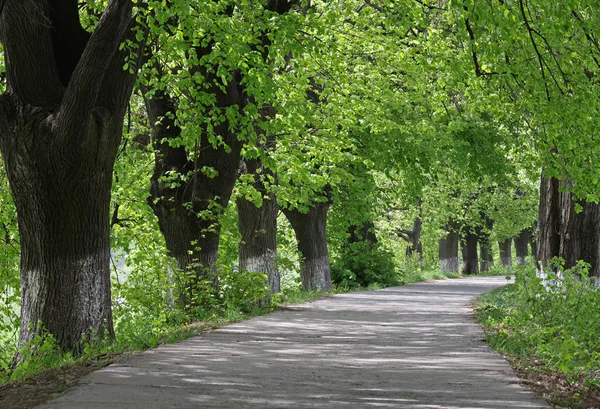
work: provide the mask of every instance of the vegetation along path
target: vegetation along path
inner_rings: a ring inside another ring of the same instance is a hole
[[[371,291],[349,293],[298,306],[240,323],[176,344],[166,345],[98,371],[84,378],[79,385],[43,407],[50,408],[356,408],[365,407],[424,408],[549,408],[546,404],[524,389],[506,361],[482,341],[484,334],[470,314],[469,301],[475,296],[506,283],[505,277],[482,277],[456,280],[444,280]]]

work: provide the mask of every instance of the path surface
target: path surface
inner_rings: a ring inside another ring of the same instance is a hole
[[[478,278],[429,282],[371,292],[357,292],[340,295],[229,326],[177,344],[166,345],[98,371],[84,378],[81,383],[41,409],[74,408],[80,409],[113,408],[143,409],[186,408],[509,408],[550,408],[545,403],[521,387],[518,379],[504,359],[482,342],[483,332],[471,317],[468,303],[474,296],[506,283],[504,277]]]

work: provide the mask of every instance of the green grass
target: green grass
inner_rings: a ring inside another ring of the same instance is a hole
[[[510,357],[526,376],[544,378],[539,384],[557,385],[547,390],[552,402],[574,408],[587,407],[589,401],[595,402],[600,395],[600,290],[587,279],[587,268],[583,265],[570,270],[565,270],[558,285],[547,289],[542,281],[536,277],[533,267],[516,269],[516,282],[480,296],[474,305],[478,318],[485,328],[487,341],[495,350]]]

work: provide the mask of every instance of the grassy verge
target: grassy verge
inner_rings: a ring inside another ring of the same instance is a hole
[[[587,408],[600,407],[600,290],[587,279],[585,265],[562,272],[561,277],[555,276],[553,285],[536,278],[534,268],[517,269],[515,283],[483,295],[477,300],[475,309],[479,320],[486,330],[486,339],[493,348],[507,357],[518,371],[524,382],[537,391],[552,404],[572,408]]]

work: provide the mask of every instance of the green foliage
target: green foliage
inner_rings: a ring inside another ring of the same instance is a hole
[[[571,269],[565,270],[559,267],[556,274],[552,274],[544,280],[537,277],[533,267],[519,268],[516,272],[516,280],[514,284],[485,295],[479,299],[477,309],[480,319],[488,329],[488,340],[494,348],[504,353],[541,361],[547,370],[563,373],[571,380],[585,379],[586,384],[599,386],[600,380],[597,376],[600,366],[600,288],[595,286],[587,274],[589,266],[582,262]]]
[[[396,271],[396,267],[393,262],[393,255],[388,251],[375,244],[364,241],[346,244],[331,264],[331,277],[333,282],[340,286],[348,288],[365,287],[377,284],[384,286],[391,286],[399,283]]]

